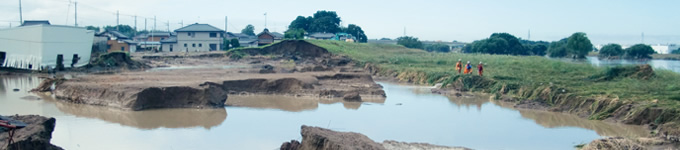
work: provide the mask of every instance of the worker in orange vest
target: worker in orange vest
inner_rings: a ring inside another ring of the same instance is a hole
[[[462,70],[462,64],[461,59],[459,59],[455,66],[456,71],[460,74]]]
[[[478,72],[480,76],[483,76],[483,65],[481,61],[480,62],[477,67],[478,68]]]
[[[470,64],[470,61],[467,61],[466,68],[465,66],[464,74],[468,74],[472,72],[471,71],[472,68]]]

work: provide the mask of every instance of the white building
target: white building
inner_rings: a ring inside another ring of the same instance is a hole
[[[175,30],[176,34],[176,38],[171,37],[165,40],[162,40],[158,45],[162,44],[162,51],[166,52],[171,51],[195,52],[200,51],[213,51],[222,50],[221,46],[223,45],[224,30],[215,27],[207,24],[192,24],[182,28]]]
[[[57,55],[63,55],[63,63],[65,67],[70,67],[74,57],[80,58],[74,66],[76,67],[86,65],[89,61],[93,43],[94,31],[86,30],[86,28],[67,26],[43,24],[37,24],[39,25],[22,26],[14,28],[4,29],[0,29],[0,66],[24,69],[38,70],[48,67],[54,68],[56,65]]]

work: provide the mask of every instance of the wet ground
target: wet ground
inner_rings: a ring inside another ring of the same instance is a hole
[[[428,87],[409,86],[390,83],[380,83],[387,94],[387,99],[360,103],[329,99],[302,98],[275,96],[230,96],[224,109],[163,109],[131,112],[103,107],[60,102],[52,98],[26,92],[39,84],[41,79],[37,77],[23,76],[0,76],[0,115],[19,114],[37,114],[57,118],[57,125],[53,135],[52,143],[67,149],[263,149],[277,149],[281,143],[293,139],[300,140],[300,125],[318,126],[338,131],[349,131],[362,133],[375,140],[392,140],[414,142],[425,142],[438,145],[461,146],[476,149],[572,149],[575,145],[589,142],[603,136],[622,136],[631,137],[646,136],[648,131],[638,126],[629,126],[582,119],[572,115],[539,111],[513,109],[510,104],[495,103],[483,95],[455,98],[446,97],[430,93]]]

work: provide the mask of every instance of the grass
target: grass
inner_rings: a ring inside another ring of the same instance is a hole
[[[609,81],[597,81],[589,78],[605,73],[609,68],[597,67],[587,64],[572,63],[535,56],[514,56],[478,54],[444,53],[431,53],[415,49],[410,49],[396,45],[385,45],[361,43],[350,43],[326,40],[306,40],[309,42],[324,48],[333,53],[346,55],[357,61],[362,65],[368,63],[377,65],[381,69],[380,74],[392,76],[419,84],[427,84],[431,85],[441,82],[451,82],[453,78],[462,77],[454,70],[454,66],[458,59],[462,59],[464,64],[468,60],[475,66],[481,61],[485,65],[484,77],[505,85],[515,86],[519,89],[539,89],[548,85],[553,85],[567,91],[575,96],[590,97],[600,97],[617,98],[621,100],[629,100],[639,102],[646,102],[659,101],[656,105],[664,107],[680,108],[680,75],[670,71],[660,70],[655,72],[656,76],[647,80],[628,78],[620,78]],[[513,92],[522,95],[524,91],[518,90]]]

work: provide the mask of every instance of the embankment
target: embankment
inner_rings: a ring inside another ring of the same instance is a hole
[[[48,118],[40,116],[34,115],[25,115],[21,116],[18,115],[14,116],[2,116],[10,119],[22,122],[28,125],[23,128],[16,129],[12,138],[14,142],[8,145],[9,135],[7,132],[10,132],[4,128],[0,128],[0,150],[10,150],[29,149],[52,150],[61,150],[63,149],[50,143],[52,137],[52,133],[54,130],[56,119],[52,118]]]

